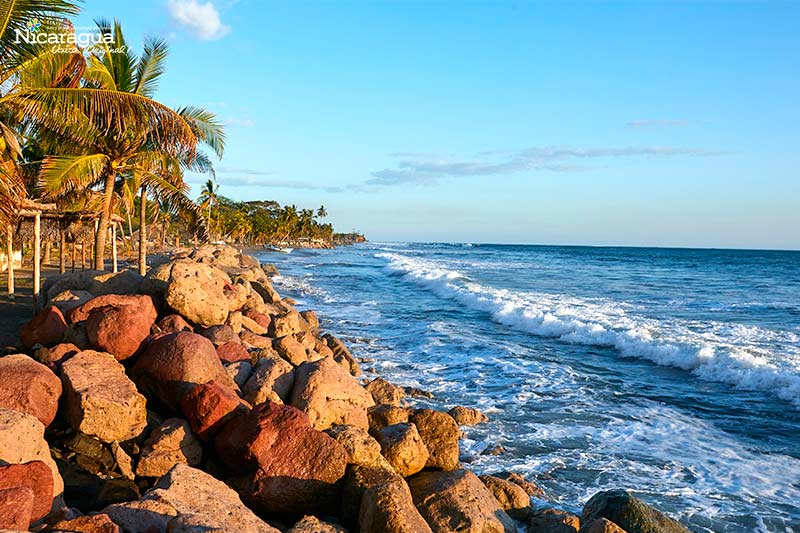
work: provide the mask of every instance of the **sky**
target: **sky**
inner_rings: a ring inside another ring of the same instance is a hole
[[[215,164],[221,194],[237,200],[271,199],[308,208],[324,205],[338,231],[360,230],[373,240],[800,249],[800,2],[694,1],[380,1],[146,0],[130,1],[86,0],[76,26],[87,26],[96,18],[120,18],[131,46],[139,48],[145,34],[167,38],[171,53],[157,98],[170,106],[200,105],[216,113],[226,125],[228,140],[223,159]],[[196,195],[205,176],[188,176]]]

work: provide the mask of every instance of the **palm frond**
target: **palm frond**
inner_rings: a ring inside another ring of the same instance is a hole
[[[51,156],[44,159],[39,172],[39,187],[48,197],[55,197],[88,188],[100,181],[109,163],[109,157],[103,154],[90,154],[92,155],[68,156]]]
[[[62,16],[75,15],[79,12],[78,3],[70,0],[5,0],[0,3],[0,64],[5,68],[38,55],[42,45],[34,43],[29,43],[22,39],[16,39],[17,33],[27,33],[27,24],[35,19],[39,21],[45,30],[61,27],[63,22]]]
[[[198,139],[202,142],[207,145],[216,153],[218,157],[222,157],[225,146],[226,138],[224,127],[214,113],[198,107],[192,106],[186,106],[178,109],[178,114],[187,122]]]
[[[133,92],[145,96],[151,97],[157,89],[159,80],[165,70],[165,65],[168,54],[168,45],[165,40],[158,38],[150,38],[145,41],[143,52],[136,65],[133,81]]]

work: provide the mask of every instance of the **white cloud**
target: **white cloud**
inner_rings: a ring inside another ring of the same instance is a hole
[[[219,39],[226,35],[230,31],[230,27],[222,23],[219,13],[213,3],[210,1],[203,3],[193,0],[169,0],[168,7],[173,20],[178,24],[187,28],[198,38],[202,40],[214,40]]]

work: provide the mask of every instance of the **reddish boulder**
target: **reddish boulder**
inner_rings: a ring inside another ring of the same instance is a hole
[[[250,354],[240,342],[232,341],[221,345],[216,350],[221,361],[225,363],[231,363],[241,361],[250,361]]]
[[[48,346],[61,342],[67,330],[67,325],[64,317],[59,309],[53,306],[48,306],[40,312],[21,329],[20,338],[24,346],[29,348],[36,344],[40,344]]]
[[[191,325],[182,317],[176,314],[172,314],[165,317],[157,322],[156,326],[161,333],[175,333],[185,331],[193,332],[194,331]]]
[[[31,522],[31,516],[33,508],[35,495],[32,489],[26,486],[21,486],[3,489],[0,489],[0,530],[12,530],[27,531]]]
[[[180,398],[189,392],[194,386],[214,380],[235,389],[236,385],[225,371],[211,341],[200,335],[189,332],[179,332],[165,335],[154,340],[138,358],[131,371],[132,376],[140,391],[149,396],[153,395],[170,408],[177,409]]]
[[[105,294],[107,295],[98,296],[72,309],[66,313],[67,322],[70,324],[87,320],[91,312],[96,309],[108,306],[115,307],[129,305],[141,305],[145,306],[152,305],[153,301],[151,297],[144,295],[131,295]]]
[[[266,402],[254,407],[251,411],[233,419],[223,428],[214,443],[219,456],[232,469],[243,472],[256,468],[254,472],[240,479],[238,485],[240,493],[257,511],[294,515],[332,509],[336,504],[339,493],[337,483],[344,475],[348,458],[345,448],[329,436],[312,428],[306,414],[292,407]]]
[[[243,400],[229,387],[217,381],[212,381],[194,387],[190,392],[181,398],[180,403],[182,412],[188,421],[194,433],[204,440],[210,439],[232,418],[238,414],[249,409],[249,405]]]
[[[121,533],[120,527],[111,520],[107,514],[96,514],[94,515],[82,516],[67,520],[58,521],[50,526],[50,531],[56,532],[73,533]]]
[[[39,361],[51,368],[58,368],[65,361],[82,350],[73,343],[60,343],[48,349],[46,354],[41,357],[37,357]]]
[[[258,324],[263,328],[268,328],[271,321],[269,316],[258,311],[254,309],[248,309],[244,311],[243,315],[248,318],[254,321]]]
[[[208,339],[216,346],[220,346],[229,342],[239,342],[239,338],[230,325],[226,324],[222,324],[216,325],[204,329],[199,333]]]
[[[53,474],[48,465],[41,461],[32,461],[24,464],[13,464],[0,466],[0,489],[27,487],[33,492],[33,505],[30,519],[33,523],[43,518],[50,512],[53,499]]]
[[[150,335],[151,329],[157,317],[157,311],[150,296],[131,296],[109,295],[96,298],[110,300],[104,305],[95,307],[90,310],[85,324],[87,336],[91,345],[98,350],[112,354],[118,360],[123,360],[132,356],[139,351],[144,340]],[[81,306],[81,308],[91,305],[94,299]]]
[[[33,415],[47,427],[54,419],[58,409],[58,401],[62,391],[61,381],[51,370],[44,365],[35,361],[26,355],[18,354],[0,358],[0,407],[14,410]]]
[[[528,528],[528,533],[577,533],[580,528],[580,520],[577,516],[562,510],[551,508],[544,508],[534,512],[531,517]]]

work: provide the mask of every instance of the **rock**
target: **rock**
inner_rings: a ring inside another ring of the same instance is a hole
[[[176,509],[171,505],[156,497],[149,500],[147,494],[144,499],[110,505],[102,511],[107,515],[127,533],[161,533],[167,531],[167,525],[171,519],[177,515]]]
[[[431,533],[431,529],[415,506],[407,484],[402,480],[378,484],[365,489],[362,498],[358,516],[359,524],[359,532],[364,533]]]
[[[685,533],[689,530],[679,523],[638,499],[625,490],[612,490],[596,493],[584,506],[582,514],[582,522],[589,523],[600,518],[605,518],[611,521],[629,533]]]
[[[306,414],[292,407],[266,402],[231,420],[214,440],[215,448],[220,458],[235,471],[246,472],[255,468],[255,472],[244,477],[237,486],[244,499],[257,511],[293,515],[333,510],[338,499],[337,482],[344,476],[347,460],[347,453],[343,446],[327,435],[312,428]]]
[[[286,403],[295,381],[295,371],[291,364],[277,356],[269,356],[259,359],[252,374],[242,389],[243,397],[253,405],[259,404],[268,400],[278,403]]]
[[[87,435],[93,436],[105,442],[124,441],[134,438],[142,432],[146,425],[145,397],[138,392],[133,382],[127,377],[124,367],[109,354],[88,350],[77,354],[62,365],[62,379],[64,390],[66,416],[73,429]]]
[[[281,297],[274,288],[271,282],[267,280],[259,281],[255,281],[251,282],[252,289],[259,294],[265,303],[276,303],[280,301]]]
[[[58,403],[62,390],[61,381],[52,371],[42,364],[35,361],[26,355],[17,354],[0,357],[0,407],[15,410],[35,416],[44,426],[49,426],[55,418],[58,408]]]
[[[298,333],[303,332],[308,330],[308,325],[302,317],[297,311],[293,310],[280,315],[273,316],[269,328],[269,333],[271,337],[277,338]]]
[[[531,517],[527,531],[529,533],[576,533],[580,527],[580,518],[565,511],[549,508],[536,510]]]
[[[241,280],[224,286],[224,292],[227,299],[228,308],[229,312],[239,311],[243,307],[246,302],[251,289],[248,281]]]
[[[523,488],[513,482],[489,475],[482,475],[479,478],[490,491],[503,509],[513,518],[524,520],[529,517],[531,509],[530,506],[531,502],[530,497]]]
[[[250,357],[249,353],[240,342],[234,341],[230,341],[216,348],[219,359],[224,363],[231,363],[241,361],[250,361]]]
[[[0,489],[0,530],[10,530],[27,531],[32,521],[31,519],[34,503],[34,492],[30,487],[24,486],[19,486],[4,489]]]
[[[452,417],[445,413],[428,409],[415,409],[408,420],[415,424],[422,439],[430,454],[426,467],[445,470],[456,470],[459,466],[459,449],[458,445],[459,433],[458,427]]]
[[[529,481],[519,474],[505,471],[492,474],[493,477],[512,482],[520,487],[525,491],[527,495],[541,498],[545,496],[545,492],[537,485],[533,482]]]
[[[48,298],[52,298],[61,293],[68,290],[81,291],[88,291],[91,284],[95,276],[106,274],[105,272],[90,270],[78,271],[64,274],[53,278],[45,282],[45,290]]]
[[[240,413],[249,409],[248,405],[231,389],[224,384],[217,381],[212,381],[195,387],[182,398],[180,403],[182,412],[188,421],[194,433],[204,440],[209,440],[231,419]]]
[[[471,426],[487,422],[488,421],[488,417],[477,409],[461,406],[455,406],[448,413],[456,422],[460,426]]]
[[[50,346],[61,342],[66,332],[67,328],[66,321],[60,310],[56,307],[52,306],[48,306],[34,316],[34,318],[23,326],[20,334],[20,338],[24,346],[29,348],[36,344]]]
[[[361,370],[358,363],[347,348],[342,341],[330,334],[326,334],[322,336],[334,355],[333,357],[335,361],[352,375],[356,377],[361,376]]]
[[[201,444],[193,434],[187,421],[177,418],[172,418],[165,421],[162,425],[155,429],[143,446],[141,454],[136,470],[137,476],[159,477],[165,474],[176,464],[180,463],[192,466],[201,464],[203,449]]]
[[[295,384],[291,397],[291,404],[309,415],[310,420],[315,429],[323,430],[334,424],[349,424],[364,428],[369,428],[366,409],[374,405],[374,401],[367,391],[348,373],[330,359],[326,359],[302,364],[295,371]]]
[[[54,297],[50,298],[48,304],[57,307],[63,314],[67,313],[72,309],[94,298],[93,294],[87,291],[81,290],[66,290],[55,295]]]
[[[167,305],[176,312],[191,322],[205,327],[224,323],[228,315],[228,302],[224,289],[230,282],[225,273],[213,267],[185,260],[180,260],[172,263],[168,283],[164,297]]]
[[[134,380],[145,395],[156,397],[168,407],[177,410],[179,399],[186,394],[196,385],[215,380],[234,389],[236,385],[226,373],[211,341],[198,334],[187,332],[180,332],[165,335],[153,341],[138,358],[131,371]]]
[[[275,351],[282,357],[293,365],[298,366],[303,363],[321,359],[322,357],[319,356],[302,343],[293,335],[289,335],[275,340],[272,344]]]
[[[47,348],[45,353],[37,352],[37,360],[51,368],[59,369],[63,362],[79,352],[82,351],[79,347],[71,343],[60,343],[48,349]]]
[[[35,522],[43,518],[50,513],[53,502],[53,474],[49,466],[40,460],[19,464],[11,464],[0,467],[0,490],[25,487],[31,490],[33,494],[33,503],[30,516],[30,521]],[[27,530],[28,524],[24,524]]]
[[[97,296],[109,294],[124,295],[131,295],[139,293],[144,277],[140,275],[136,270],[126,269],[115,273],[105,273],[95,276],[88,288],[89,292]]]
[[[407,480],[412,494],[414,503],[433,531],[445,533],[453,532],[496,533],[516,533],[517,529],[512,519],[501,509],[491,493],[473,473],[465,470],[443,471],[423,472]]]
[[[405,394],[403,389],[392,384],[382,378],[376,378],[367,384],[365,388],[373,397],[375,404],[388,404],[398,406],[402,404]]]
[[[391,469],[378,466],[372,466],[356,464],[352,464],[347,467],[346,477],[343,484],[341,514],[345,525],[358,529],[358,517],[363,495],[367,489],[384,483],[397,482],[405,484],[404,479]]]
[[[260,335],[267,333],[267,327],[263,326],[258,322],[250,318],[246,314],[242,314],[240,318],[242,326],[251,332]]]
[[[158,502],[174,509],[176,518],[171,518],[166,531],[176,531],[176,526],[182,526],[177,531],[212,531],[250,533],[279,533],[279,531],[265,523],[244,505],[237,494],[225,484],[202,471],[183,464],[177,464],[153,486],[144,496],[142,501],[149,500]],[[105,511],[116,521],[115,514],[121,514],[119,508]],[[129,514],[142,514],[142,504],[132,513],[126,509]],[[186,522],[192,525],[193,529],[185,529]],[[156,508],[165,508],[157,503]],[[120,521],[121,525],[127,529],[126,525]],[[147,530],[131,529],[143,532]]]
[[[112,354],[119,360],[127,359],[137,353],[145,340],[149,335],[157,317],[157,312],[150,296],[127,296],[107,295],[108,300],[115,296],[114,301],[106,304],[101,307],[94,307],[89,313],[85,324],[87,336],[90,343],[95,349]],[[93,300],[91,300],[80,307],[91,306]]]
[[[429,457],[429,453],[419,434],[415,425],[411,423],[400,423],[383,428],[376,436],[380,445],[382,454],[397,473],[405,478],[420,471],[424,468]]]
[[[243,387],[252,374],[253,368],[250,361],[237,361],[239,362],[230,363],[225,365],[225,370],[229,377],[241,388]]]
[[[305,310],[300,312],[301,316],[309,326],[311,329],[315,329],[319,328],[319,320],[317,316],[313,310]]]
[[[240,334],[242,342],[245,347],[249,347],[261,349],[272,349],[272,339],[265,336],[261,336],[253,333],[245,329],[243,329]]]
[[[614,523],[604,518],[599,518],[584,526],[580,529],[580,533],[626,533],[625,531]]]
[[[271,321],[270,317],[267,315],[254,309],[247,309],[243,312],[243,316],[253,321],[263,328],[262,333],[266,332],[268,328]],[[259,332],[253,331],[257,334]]]
[[[274,276],[279,276],[280,274],[276,266],[272,264],[266,264],[266,263],[261,265],[262,270],[264,271],[266,275],[271,277]]]
[[[64,483],[57,466],[51,455],[48,444],[44,438],[44,425],[34,416],[7,409],[0,408],[0,464],[22,464],[34,461],[40,461],[46,464],[51,471],[53,487],[53,510],[63,506]]]
[[[409,408],[395,406],[387,404],[380,404],[368,409],[369,430],[371,434],[376,435],[382,428],[400,423],[404,423],[408,422],[411,411]]]
[[[193,332],[194,331],[191,325],[182,317],[176,314],[172,314],[165,317],[157,322],[156,326],[161,333],[175,333],[183,331]]]
[[[499,444],[495,444],[493,445],[488,445],[485,449],[481,451],[480,455],[487,456],[498,456],[506,453],[507,449],[503,445]]]
[[[292,527],[287,533],[349,533],[344,528],[330,523],[324,522],[313,516],[305,516]]]
[[[230,325],[223,324],[221,325],[215,325],[204,329],[200,334],[208,339],[217,347],[221,346],[227,343],[234,342],[241,343],[239,338]]]
[[[110,517],[106,514],[93,514],[95,515],[82,516],[67,520],[59,521],[51,525],[49,531],[56,533],[121,533],[120,527],[112,521]]]
[[[431,399],[435,397],[431,392],[427,391],[414,387],[404,387],[406,395],[415,398],[422,398]]]
[[[93,298],[74,308],[65,315],[68,323],[73,324],[87,320],[89,316],[94,310],[106,307],[111,307],[132,306],[141,305],[147,307],[152,306],[153,302],[151,297],[143,295],[127,295],[107,294]]]
[[[348,453],[348,464],[358,464],[375,466],[390,470],[393,468],[381,454],[381,445],[367,431],[360,427],[349,425],[334,425],[324,431],[342,445]]]
[[[241,334],[243,330],[242,313],[238,311],[234,311],[229,313],[225,321],[225,325],[229,326],[233,331],[237,335]]]
[[[118,442],[112,442],[110,447],[114,460],[120,473],[126,478],[131,480],[135,478],[133,466],[133,460]]]

